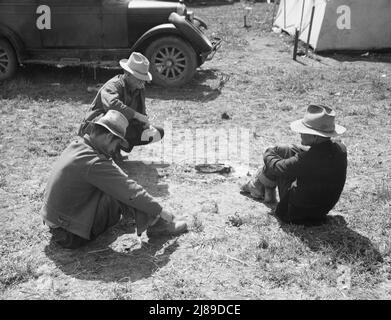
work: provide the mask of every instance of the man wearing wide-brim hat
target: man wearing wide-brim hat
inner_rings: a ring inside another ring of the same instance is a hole
[[[63,152],[53,168],[45,190],[44,202],[41,213],[45,223],[49,226],[53,241],[65,248],[76,248],[88,243],[119,221],[122,215],[131,215],[135,220],[137,233],[141,235],[146,229],[148,237],[154,237],[160,235],[177,235],[186,231],[187,226],[185,222],[177,220],[172,214],[163,209],[161,205],[141,186],[134,181],[112,161],[111,155],[119,146],[128,147],[128,142],[125,138],[128,121],[122,113],[110,109],[104,116],[91,123],[91,132],[73,141]]]
[[[126,152],[130,152],[134,146],[138,146],[160,141],[164,135],[164,130],[160,127],[151,125],[146,112],[145,99],[145,82],[152,81],[152,76],[149,70],[149,61],[145,56],[137,52],[133,52],[128,59],[122,59],[119,63],[125,73],[116,76],[106,82],[101,88],[94,99],[88,112],[79,129],[79,135],[82,136],[90,130],[89,122],[95,119],[109,110],[115,110],[120,112],[128,119],[129,125],[125,137],[129,145],[127,148],[121,146],[120,149]],[[119,157],[119,150],[116,151],[115,158]]]
[[[275,188],[278,188],[280,201],[277,205],[275,213],[283,222],[302,224],[319,224],[323,222],[326,216],[338,201],[345,183],[347,166],[347,154],[346,147],[339,141],[334,141],[330,138],[336,137],[345,132],[345,128],[335,123],[335,111],[330,107],[323,105],[310,105],[307,109],[304,118],[291,123],[290,128],[301,135],[301,146],[276,146],[267,149],[264,154],[264,165],[253,178],[241,187],[242,192],[248,193],[253,197],[268,202],[276,202]]]

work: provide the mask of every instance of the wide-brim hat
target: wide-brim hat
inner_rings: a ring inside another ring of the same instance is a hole
[[[150,81],[152,80],[152,76],[150,72],[149,71],[149,66],[150,64],[148,60],[145,56],[140,53],[136,52],[134,52],[130,55],[129,59],[122,59],[119,63],[122,68],[133,75],[135,77],[140,80],[146,81]]]
[[[127,119],[121,112],[114,110],[109,110],[106,114],[97,120],[91,123],[95,125],[99,125],[104,127],[114,135],[121,139],[121,144],[124,148],[128,148],[129,144],[125,138],[126,130],[129,124]]]
[[[335,123],[335,117],[336,113],[333,109],[327,106],[323,105],[316,105],[312,104],[308,107],[303,119],[297,120],[290,124],[290,128],[295,132],[306,134],[310,134],[325,137],[334,137],[343,134],[346,130],[346,128],[342,126]]]

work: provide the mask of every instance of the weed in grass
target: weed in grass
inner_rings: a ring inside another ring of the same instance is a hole
[[[131,283],[129,282],[125,283],[122,283],[116,284],[112,290],[112,294],[111,299],[114,300],[132,300],[132,290]]]
[[[383,179],[381,183],[382,184],[377,185],[376,190],[376,198],[379,202],[383,202],[385,203],[390,201],[391,199],[391,188],[387,182]]]
[[[191,230],[197,233],[200,233],[204,231],[204,227],[203,223],[198,214],[194,214],[192,218]]]
[[[19,257],[14,259],[9,258],[8,260],[2,261],[0,270],[0,292],[4,290],[9,287],[13,286],[26,281],[36,276],[33,265],[30,261],[25,261]]]

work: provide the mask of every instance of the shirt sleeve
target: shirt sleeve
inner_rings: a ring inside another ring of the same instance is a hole
[[[117,166],[113,164],[111,160],[103,159],[99,159],[90,166],[86,176],[87,181],[99,189],[121,202],[138,210],[149,214],[156,215],[160,214],[162,208],[158,202],[141,186],[133,180],[129,178],[127,174]]]
[[[306,153],[297,153],[291,157],[285,158],[280,155],[284,153],[283,147],[276,146],[267,149],[264,154],[265,172],[264,172],[267,177],[275,176],[278,177],[291,177],[296,178],[302,175],[305,170],[305,160],[303,156]]]
[[[116,110],[122,113],[129,120],[130,120],[134,117],[135,113],[135,111],[130,107],[124,104],[119,91],[120,88],[113,83],[109,83],[103,87],[101,91],[101,99],[103,106],[107,112],[110,109]]]

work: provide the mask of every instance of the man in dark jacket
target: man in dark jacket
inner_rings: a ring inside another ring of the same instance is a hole
[[[276,146],[267,149],[264,154],[264,167],[257,172],[254,178],[241,187],[241,191],[249,193],[254,198],[262,199],[266,202],[275,202],[275,187],[278,187],[280,201],[276,208],[276,216],[285,222],[301,224],[318,224],[323,221],[328,213],[338,201],[346,180],[347,160],[347,154],[346,147],[340,142],[330,139],[343,133],[345,128],[334,123],[335,113],[331,108],[323,105],[310,105],[303,119],[297,120],[291,124],[291,129],[301,134],[301,146]]]
[[[130,152],[134,146],[143,145],[159,141],[164,137],[164,130],[160,127],[150,125],[145,106],[145,81],[152,81],[152,76],[149,71],[149,62],[147,58],[140,53],[133,52],[129,58],[120,60],[120,65],[124,70],[124,74],[116,76],[106,82],[99,91],[96,96],[87,115],[81,124],[78,135],[82,136],[90,131],[89,122],[104,114],[109,110],[115,110],[120,112],[126,117],[129,122],[125,137],[129,145],[128,148],[119,147],[126,152]],[[120,149],[115,156],[119,157]]]
[[[91,125],[91,132],[73,142],[65,149],[56,163],[49,178],[45,191],[44,203],[41,212],[44,221],[50,228],[54,241],[66,248],[76,248],[95,238],[120,220],[122,214],[128,213],[134,215],[138,236],[146,230],[149,237],[164,234],[176,235],[186,231],[187,226],[185,222],[175,220],[174,216],[163,209],[159,203],[112,161],[111,157],[120,145],[126,148],[128,144],[125,138],[125,133],[129,122],[119,111],[111,110]]]

